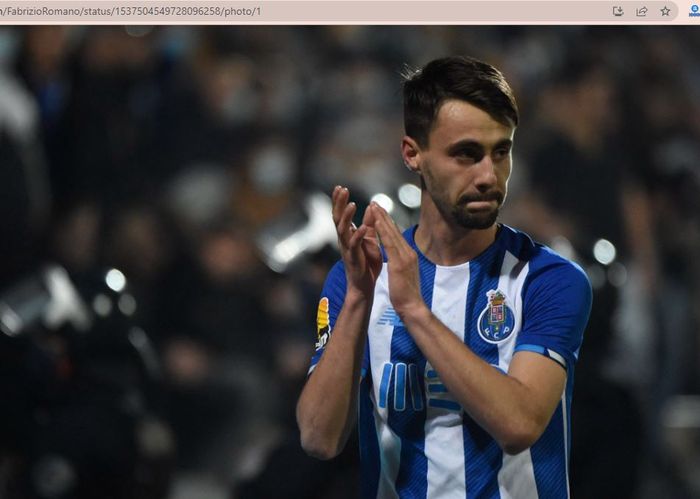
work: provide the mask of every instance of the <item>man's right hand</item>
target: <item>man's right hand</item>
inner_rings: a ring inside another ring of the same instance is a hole
[[[358,393],[361,375],[361,368],[367,336],[367,328],[373,300],[375,283],[382,269],[382,257],[374,227],[373,210],[366,210],[362,225],[357,229],[351,221],[357,209],[356,204],[349,202],[350,195],[347,188],[337,186],[333,192],[333,219],[337,230],[339,246],[346,273],[347,287],[342,307],[333,326],[332,334],[312,374],[308,378],[297,405],[297,419],[301,435],[301,443],[306,452],[321,459],[329,459],[337,455],[344,447],[357,419]]]
[[[354,202],[349,202],[350,194],[346,187],[336,186],[332,194],[333,208],[333,219],[336,226],[339,247],[346,273],[348,294],[359,293],[365,298],[372,298],[376,281],[382,268],[382,257],[373,223],[371,210],[366,210],[363,219],[362,225],[358,228],[351,222],[358,208]]]

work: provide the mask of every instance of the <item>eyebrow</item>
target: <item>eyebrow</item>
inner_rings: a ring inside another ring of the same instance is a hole
[[[469,139],[463,139],[465,140],[460,140],[448,146],[448,153],[454,153],[462,149],[467,148],[480,151],[480,152],[484,153],[485,147],[483,143],[475,140]],[[513,142],[511,139],[502,139],[495,143],[492,149],[496,149],[504,147],[512,148]]]

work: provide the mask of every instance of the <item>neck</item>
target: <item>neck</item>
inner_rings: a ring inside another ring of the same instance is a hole
[[[495,241],[497,230],[496,224],[486,229],[471,229],[463,227],[444,217],[433,203],[428,202],[421,206],[418,227],[415,234],[415,243],[423,254],[433,263],[444,266],[452,266],[461,264],[471,260],[478,256]],[[424,200],[429,197],[424,196]]]

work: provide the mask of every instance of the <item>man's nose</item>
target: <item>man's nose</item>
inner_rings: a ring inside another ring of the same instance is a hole
[[[487,188],[494,186],[497,182],[497,177],[494,162],[490,155],[486,154],[475,166],[476,170],[475,175],[476,173],[475,182],[476,186],[482,188],[482,187]]]

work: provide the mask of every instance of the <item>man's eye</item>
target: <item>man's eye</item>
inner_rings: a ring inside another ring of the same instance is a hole
[[[497,149],[494,153],[494,157],[498,159],[502,159],[506,157],[510,154],[510,149]]]
[[[484,156],[483,152],[469,148],[464,149],[456,151],[456,156],[461,159],[476,163],[480,161]]]

